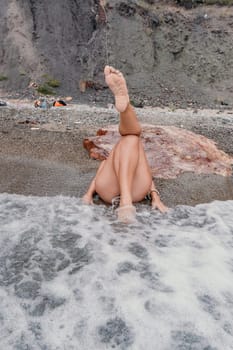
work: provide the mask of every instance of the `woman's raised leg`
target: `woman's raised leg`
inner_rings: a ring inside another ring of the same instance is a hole
[[[106,66],[104,70],[106,82],[114,95],[116,108],[120,113],[119,131],[122,136],[120,140],[113,150],[106,162],[96,181],[97,191],[103,199],[107,199],[108,194],[113,192],[111,190],[117,188],[120,195],[120,205],[118,211],[118,218],[122,221],[127,222],[132,221],[135,216],[135,208],[132,203],[142,200],[149,189],[152,181],[150,169],[148,165],[144,150],[140,139],[141,127],[134,110],[129,101],[127,86],[122,73],[112,67]]]
[[[115,106],[117,110],[118,110],[120,114],[119,131],[122,136],[129,135],[135,135],[139,136],[141,133],[141,126],[136,115],[135,111],[133,107],[130,103],[129,98],[128,91],[125,79],[122,73],[110,66],[106,66],[104,71],[106,83],[107,83],[115,98]]]

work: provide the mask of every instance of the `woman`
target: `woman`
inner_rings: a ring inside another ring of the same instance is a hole
[[[141,127],[134,110],[130,102],[126,82],[121,72],[110,66],[106,66],[104,70],[105,78],[107,84],[114,95],[115,99],[115,106],[120,114],[119,130],[121,137],[117,144],[114,147],[106,160],[101,163],[96,175],[92,181],[88,190],[83,197],[83,203],[90,204],[94,203],[92,199],[95,192],[99,195],[101,199],[107,203],[112,203],[115,197],[120,196],[119,207],[116,211],[119,221],[127,223],[133,222],[136,214],[136,210],[132,203],[142,201],[149,192],[150,195],[152,208],[158,208],[161,212],[165,212],[169,209],[161,202],[158,191],[156,189],[153,181],[151,172],[143,147],[140,137],[141,131]]]

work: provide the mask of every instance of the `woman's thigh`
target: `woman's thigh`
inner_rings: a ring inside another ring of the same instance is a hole
[[[120,188],[118,178],[115,170],[114,163],[114,159],[123,157],[119,152],[119,142],[113,149],[109,156],[104,163],[102,168],[96,177],[95,183],[96,191],[103,200],[108,203],[111,203],[112,199],[120,194]],[[132,185],[132,198],[133,202],[137,202],[143,199],[150,189],[152,180],[151,171],[141,142],[140,140],[138,152],[138,163],[135,172]]]
[[[95,181],[95,185],[96,191],[101,198],[102,199],[107,203],[111,203],[112,199],[120,194],[118,179],[115,172],[113,159],[115,150],[115,148],[114,148],[107,159],[106,159],[102,168],[98,174],[97,175]]]
[[[146,155],[142,144],[140,140],[139,149],[139,156],[138,165],[136,169],[135,174],[133,181],[132,188],[132,197],[134,202],[137,202],[143,199],[150,190],[152,181],[152,176],[150,167],[148,163]]]

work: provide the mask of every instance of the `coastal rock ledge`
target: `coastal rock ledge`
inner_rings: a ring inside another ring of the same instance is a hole
[[[148,159],[152,172],[153,177],[157,178],[168,179],[176,178],[180,174],[186,172],[193,172],[197,174],[215,174],[224,176],[228,176],[232,175],[232,170],[233,158],[221,150],[218,149],[214,141],[203,136],[184,129],[171,126],[152,125],[148,124],[142,124],[142,133],[141,137]],[[83,142],[84,147],[88,150],[91,158],[101,160],[106,159],[111,150],[120,137],[117,125],[111,125],[97,131],[97,136],[93,137],[85,138]]]

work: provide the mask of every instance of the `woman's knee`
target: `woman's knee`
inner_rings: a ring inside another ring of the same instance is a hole
[[[122,128],[121,124],[119,127],[119,132],[121,136],[135,136],[139,137],[141,134],[142,130],[140,125],[138,122],[138,125],[135,125],[132,130],[129,130],[129,128],[125,129],[126,128]]]
[[[140,136],[132,135],[124,135],[126,136],[122,136],[120,142],[122,144],[125,146],[132,147],[138,147],[140,138],[138,137]]]

